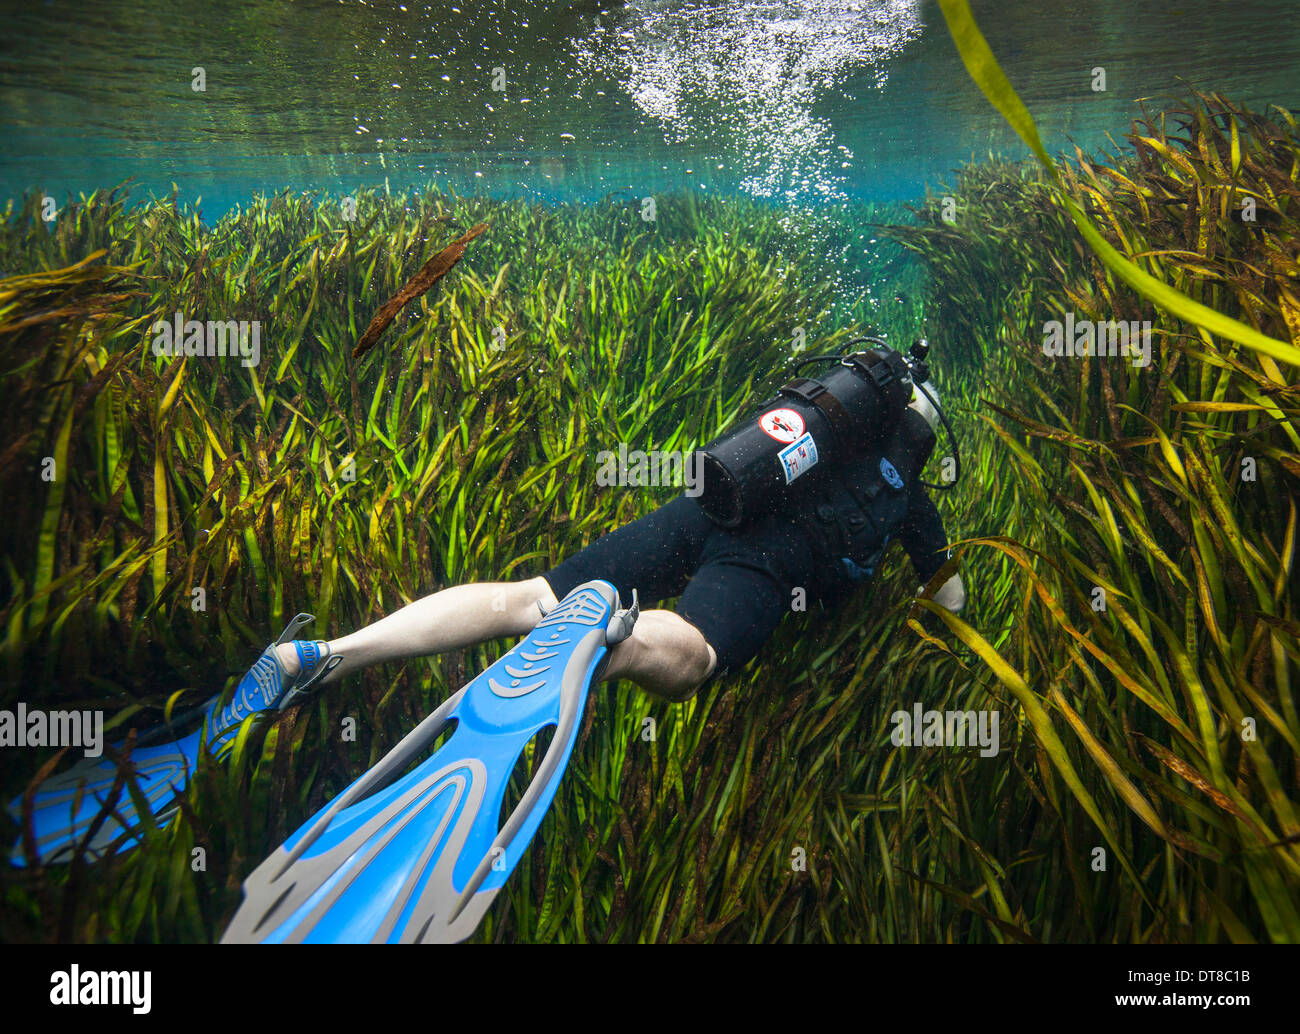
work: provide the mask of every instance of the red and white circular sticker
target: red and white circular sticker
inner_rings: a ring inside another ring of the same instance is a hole
[[[781,408],[766,412],[760,416],[759,423],[762,430],[777,441],[788,444],[792,443],[805,432],[804,420],[798,412],[788,408]]]

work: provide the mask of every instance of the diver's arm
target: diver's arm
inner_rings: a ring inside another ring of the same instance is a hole
[[[940,515],[933,501],[921,486],[914,484],[911,489],[909,510],[900,528],[899,538],[907,552],[923,588],[952,555],[947,546],[948,538]],[[934,600],[953,613],[959,613],[965,605],[966,594],[960,575],[955,574],[934,592]]]

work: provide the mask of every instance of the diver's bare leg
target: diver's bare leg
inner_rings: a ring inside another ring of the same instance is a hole
[[[699,630],[671,610],[649,610],[640,614],[629,637],[611,650],[610,659],[603,677],[606,681],[625,677],[644,690],[672,701],[682,701],[690,698],[699,686],[713,671],[717,664],[716,654]]]
[[[325,685],[369,665],[441,653],[496,638],[520,636],[530,631],[543,617],[537,601],[549,608],[558,602],[545,579],[538,577],[524,581],[505,583],[478,583],[450,587],[420,599],[375,622],[341,638],[329,642],[330,655],[341,656],[340,664],[321,681]],[[296,651],[290,643],[276,648],[280,660],[289,674],[296,674],[299,667]]]
[[[525,635],[543,616],[538,601],[549,611],[558,601],[544,577],[510,583],[476,583],[451,587],[426,596],[355,632],[329,642],[329,654],[340,656],[340,663],[321,681],[324,685],[369,665],[442,653],[491,639]],[[676,701],[688,699],[716,666],[716,654],[700,632],[671,610],[642,611],[629,638],[613,647],[604,679],[627,678],[645,691]],[[299,663],[292,643],[279,646],[276,651],[288,675],[297,674]]]

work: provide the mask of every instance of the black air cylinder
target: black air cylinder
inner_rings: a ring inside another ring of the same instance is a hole
[[[936,437],[926,418],[914,409],[909,408],[904,410],[896,432],[898,456],[894,457],[891,452],[890,457],[906,468],[902,472],[911,481],[919,478],[936,445]]]
[[[793,482],[815,466],[826,464],[877,443],[896,425],[912,396],[912,380],[905,358],[888,348],[880,347],[846,356],[820,380],[797,379],[787,384],[756,415],[721,436],[703,449],[701,507],[713,522],[727,528],[772,511],[788,500]]]

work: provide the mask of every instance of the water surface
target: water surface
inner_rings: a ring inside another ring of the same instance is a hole
[[[995,150],[1019,157],[1026,153],[969,82],[935,4],[918,0],[809,0],[801,3],[640,0],[631,3],[439,2],[126,0],[116,3],[8,3],[0,54],[0,197],[37,187],[60,196],[137,178],[137,196],[179,185],[184,200],[202,195],[207,218],[260,191],[319,188],[343,194],[362,184],[398,189],[431,181],[464,192],[570,200],[626,191],[639,195],[687,186],[801,203],[916,197],[962,161]],[[1103,147],[1126,131],[1140,101],[1191,87],[1217,90],[1257,108],[1277,103],[1300,109],[1300,23],[1293,0],[1081,0],[1065,3],[992,0],[972,7],[1052,149]],[[194,91],[195,68],[203,69],[205,90]]]

